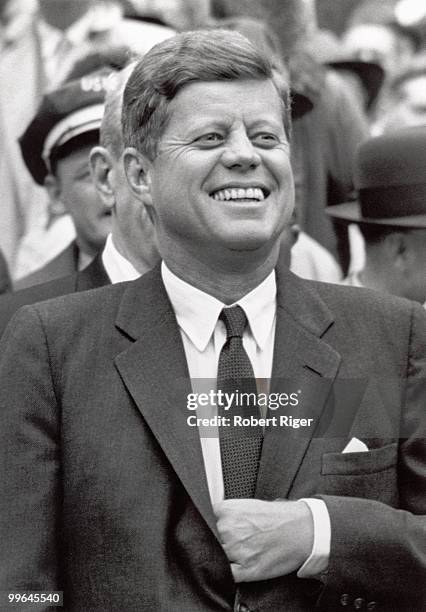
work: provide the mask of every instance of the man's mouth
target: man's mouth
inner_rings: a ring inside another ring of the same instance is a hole
[[[259,202],[264,200],[270,193],[263,187],[251,187],[247,188],[237,187],[227,187],[229,188],[220,189],[211,193],[209,196],[218,201],[255,201]]]

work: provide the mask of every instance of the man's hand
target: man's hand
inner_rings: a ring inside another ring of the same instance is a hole
[[[312,515],[306,503],[302,501],[264,501],[252,499],[231,499],[213,505],[217,520],[217,525],[223,548],[231,564],[231,568],[235,582],[248,582],[268,579],[288,574],[300,568],[310,555],[313,547],[314,531]]]

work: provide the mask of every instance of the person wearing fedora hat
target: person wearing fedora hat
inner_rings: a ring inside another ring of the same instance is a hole
[[[327,211],[330,216],[358,224],[365,241],[366,255],[365,265],[361,271],[353,272],[341,282],[348,285],[368,287],[423,303],[426,302],[426,128],[407,128],[370,139],[359,148],[355,176],[355,183],[358,190],[358,200],[331,207]]]

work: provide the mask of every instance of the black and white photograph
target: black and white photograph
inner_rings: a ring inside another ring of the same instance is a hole
[[[421,0],[0,0],[0,545],[0,612],[293,612],[350,610],[412,612],[426,611],[426,4]]]

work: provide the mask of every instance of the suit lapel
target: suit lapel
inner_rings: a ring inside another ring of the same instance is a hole
[[[287,496],[322,414],[340,362],[340,355],[324,341],[320,338],[332,324],[333,319],[328,309],[319,297],[305,282],[286,271],[277,269],[277,314],[273,366],[270,392],[297,393],[298,405],[292,408],[281,408],[275,412],[270,412],[269,416],[293,415],[297,418],[314,418],[313,427],[295,429],[281,426],[270,427],[265,431],[265,435],[257,483],[256,497],[267,499],[283,498]]]
[[[191,414],[187,409],[187,396],[192,390],[185,354],[176,320],[162,281],[159,267],[130,284],[124,295],[116,323],[117,327],[136,340],[129,348],[117,356],[115,362],[123,381],[141,413],[194,503],[217,538],[216,522],[211,505],[207,483],[203,468],[203,459],[198,429],[187,425],[187,417]]]

